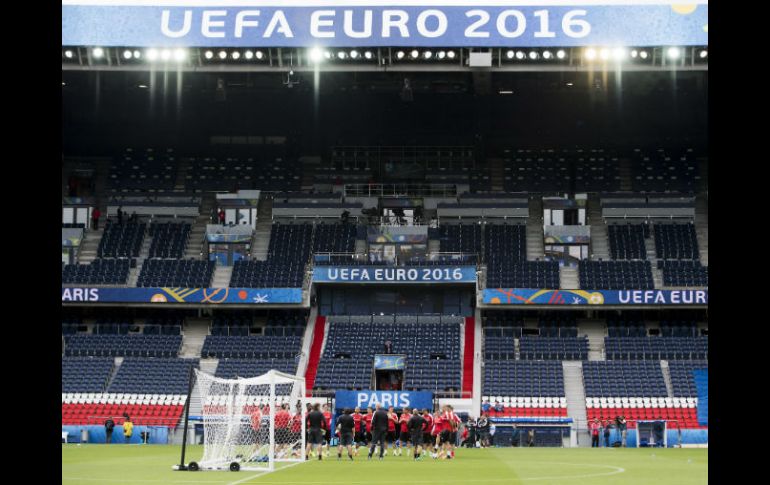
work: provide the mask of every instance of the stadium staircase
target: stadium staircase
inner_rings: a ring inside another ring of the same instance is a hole
[[[305,376],[307,370],[311,348],[314,326],[314,324],[318,315],[316,306],[311,306],[303,337],[300,355],[300,359],[298,363],[295,376],[300,377]]]
[[[585,335],[588,340],[588,360],[593,361],[604,360],[604,339],[606,335],[605,327],[606,328],[604,320],[598,319],[594,320],[581,320],[578,324],[578,335]]]
[[[671,398],[675,397],[673,389],[669,364],[667,360],[661,360],[660,363],[663,376],[666,387],[667,392],[667,396]]]
[[[474,373],[474,360],[475,338],[476,334],[475,329],[475,317],[465,317],[464,335],[463,358],[462,391],[462,398],[470,397],[473,393]]]
[[[107,384],[104,389],[108,389],[112,384],[114,380],[117,375],[118,371],[124,360],[124,357],[115,357],[113,367],[110,374],[108,379]]]
[[[306,373],[305,372],[306,388],[307,394],[309,395],[314,386],[315,379],[322,353],[326,327],[326,316],[316,316],[313,332],[312,344],[311,344]]]
[[[211,223],[211,214],[215,203],[215,199],[212,194],[205,194],[201,202],[200,212],[191,226],[189,238],[185,249],[184,256],[187,259],[201,259],[203,251],[205,247],[205,236],[207,224]]]
[[[654,232],[656,227],[653,224],[650,229],[650,237],[644,240],[647,260],[651,262],[654,287],[657,288],[663,288],[663,277],[662,270],[657,268],[657,256]]]
[[[559,272],[560,286],[561,289],[579,289],[579,282],[578,269],[573,267],[564,266],[560,266]]]
[[[263,198],[259,201],[256,227],[252,237],[251,250],[252,259],[263,261],[267,260],[267,256],[269,247],[272,228],[272,214],[273,198]]]
[[[544,258],[543,221],[543,203],[541,197],[535,197],[529,200],[529,214],[526,225],[526,242],[527,260],[532,261]]]
[[[584,386],[583,384],[582,361],[562,361],[564,376],[565,395],[567,402],[567,408],[568,416],[573,419],[573,429],[577,430],[577,436],[578,442],[587,445],[590,443],[590,439],[587,428],[586,411],[586,399]]]
[[[588,221],[590,228],[590,246],[589,250],[590,256],[590,260],[596,261],[600,258],[604,260],[610,260],[608,232],[606,224],[602,216],[600,201],[597,194],[589,194],[587,203]]]
[[[700,194],[696,196],[695,211],[695,222],[696,234],[701,262],[704,266],[708,266],[708,200],[706,194]]]
[[[212,279],[211,286],[214,288],[225,288],[229,287],[229,285],[233,270],[232,266],[217,265],[213,274]]]
[[[104,225],[107,221],[104,219],[100,219],[100,227],[97,231],[91,228],[85,230],[84,239],[77,253],[77,261],[81,264],[90,264],[97,256],[97,251],[104,232]]]
[[[188,318],[183,328],[183,339],[179,357],[188,358],[200,358],[204,340],[209,333],[209,329],[211,324],[211,320],[207,318]]]

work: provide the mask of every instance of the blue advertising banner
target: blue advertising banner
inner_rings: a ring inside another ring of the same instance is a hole
[[[406,359],[406,355],[379,354],[374,356],[374,370],[401,370],[405,369]]]
[[[476,283],[476,266],[466,266],[400,267],[365,266],[315,266],[313,276],[313,283],[447,283]]]
[[[611,46],[708,45],[708,0],[696,0],[679,3],[663,0],[62,0],[62,45],[163,47],[171,46],[220,47],[364,47],[387,46],[425,47],[561,47],[594,45]]]
[[[302,303],[302,288],[296,288],[146,288],[62,287],[62,303],[76,302],[97,303],[193,303],[218,304],[261,304],[284,303]]]
[[[336,409],[361,407],[362,408],[373,407],[378,404],[385,408],[392,406],[397,409],[408,407],[412,407],[433,409],[433,393],[422,391],[337,391],[335,395],[335,405]]]
[[[560,290],[538,289],[498,289],[483,289],[483,303],[493,305],[524,305],[528,304],[537,305],[708,305],[708,290]]]

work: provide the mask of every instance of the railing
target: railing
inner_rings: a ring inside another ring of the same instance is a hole
[[[391,260],[378,260],[372,259],[372,255],[356,253],[333,253],[315,253],[313,257],[314,263],[318,265],[361,265],[394,266],[412,265],[416,266],[449,265],[477,265],[480,256],[476,253],[448,252],[431,253],[423,257],[417,257],[403,258],[397,255]]]
[[[388,198],[411,197],[435,197],[456,198],[458,193],[456,184],[388,184],[372,183],[370,184],[348,184],[344,185],[343,192],[346,197],[384,197]]]

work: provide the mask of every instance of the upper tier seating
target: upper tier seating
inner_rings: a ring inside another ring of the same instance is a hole
[[[580,288],[585,289],[631,290],[648,289],[653,289],[654,287],[651,265],[649,261],[591,261],[583,260],[578,263]]]
[[[146,335],[142,334],[114,335],[74,334],[68,338],[65,349],[65,356],[83,356],[112,357],[118,356],[129,357],[176,357],[181,347],[182,335]]]
[[[138,287],[171,287],[194,288],[208,288],[211,284],[216,263],[216,261],[176,260],[147,259],[144,263],[137,283]]]
[[[607,226],[608,230],[610,249],[612,259],[619,260],[624,260],[647,259],[646,249],[644,240],[649,234],[649,226],[645,224],[611,224]]]
[[[132,358],[126,358],[119,368],[113,381],[109,386],[108,392],[113,393],[167,394],[187,394],[189,390],[190,374],[190,367],[199,367],[199,359],[163,358],[137,359]]]
[[[182,258],[187,245],[191,229],[190,223],[175,223],[167,222],[158,224],[151,224],[149,230],[149,234],[152,238],[149,254],[149,258]]]
[[[62,272],[62,284],[97,285],[122,285],[126,284],[129,274],[130,268],[130,261],[127,259],[95,259],[89,264],[82,264],[64,265]]]
[[[85,357],[62,357],[61,361],[62,375],[62,392],[98,393],[104,391],[108,383],[115,361],[111,358]]]
[[[109,257],[132,258],[138,257],[140,252],[146,230],[146,223],[123,222],[121,225],[111,220],[108,220],[101,240],[98,247],[97,254],[99,258]]]
[[[694,224],[690,223],[682,224],[661,224],[659,223],[654,225],[654,234],[656,249],[656,255],[658,259],[689,260],[700,260],[696,231]]]
[[[618,396],[637,397],[667,397],[667,392],[660,362],[656,361],[636,361],[632,362],[620,361],[583,361],[583,373],[586,397]]]

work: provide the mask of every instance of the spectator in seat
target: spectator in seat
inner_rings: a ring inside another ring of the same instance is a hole
[[[111,442],[112,434],[115,426],[115,422],[111,419],[113,418],[109,418],[104,422],[106,437],[106,444],[110,444]]]
[[[390,340],[386,340],[384,343],[383,351],[387,354],[392,354],[393,352],[393,348],[392,343]]]
[[[621,415],[616,418],[616,427],[620,433],[621,439],[621,446],[626,447],[627,426],[627,422],[624,416]]]
[[[101,213],[98,208],[94,208],[92,212],[92,216],[93,228],[98,231],[99,220]]]
[[[591,447],[599,447],[600,437],[599,439],[601,425],[597,417],[591,423],[590,421],[589,427],[591,434]]]

